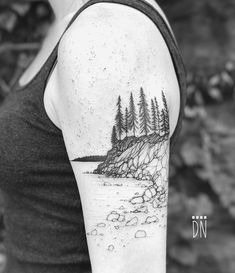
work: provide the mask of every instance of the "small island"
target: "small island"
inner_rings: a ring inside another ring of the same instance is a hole
[[[150,185],[141,196],[135,197],[130,201],[134,204],[152,200],[157,197],[160,202],[166,201],[166,186],[168,178],[168,158],[169,134],[169,113],[166,98],[164,92],[162,92],[162,102],[163,106],[160,111],[158,102],[156,98],[151,99],[151,107],[149,107],[143,88],[140,88],[139,107],[139,115],[137,115],[136,107],[134,103],[133,94],[130,95],[129,108],[125,107],[125,115],[122,111],[121,96],[118,97],[117,106],[117,111],[111,137],[112,149],[108,151],[105,159],[94,171],[95,174],[100,174],[116,178],[133,178],[139,180],[146,180],[150,182]]]

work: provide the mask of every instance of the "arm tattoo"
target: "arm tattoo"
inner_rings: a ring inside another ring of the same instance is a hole
[[[142,87],[138,98],[134,98],[132,92],[130,95],[129,104],[124,107],[121,96],[117,97],[116,111],[113,128],[110,128],[110,137],[112,148],[104,155],[89,156],[73,160],[78,164],[82,164],[83,172],[88,178],[98,184],[98,189],[94,198],[101,192],[106,195],[105,212],[102,219],[97,216],[97,222],[87,231],[87,235],[94,239],[97,245],[101,247],[104,236],[108,236],[109,240],[105,240],[105,246],[108,251],[116,251],[121,247],[125,247],[132,240],[140,240],[153,235],[157,227],[162,228],[166,228],[166,214],[168,183],[169,139],[169,116],[168,107],[165,95],[163,90],[159,101],[154,97],[149,100],[148,100]],[[109,205],[107,199],[111,200]],[[115,236],[119,232],[120,236]]]

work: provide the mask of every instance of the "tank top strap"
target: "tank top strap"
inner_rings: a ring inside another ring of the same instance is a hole
[[[67,26],[55,48],[50,56],[48,73],[47,78],[47,82],[57,62],[57,52],[60,41],[65,33],[77,18],[84,10],[93,5],[99,3],[113,3],[125,5],[134,8],[138,10],[147,16],[156,26],[159,30],[162,36],[165,41],[170,53],[173,63],[178,81],[179,86],[180,90],[180,109],[178,121],[176,127],[170,140],[171,144],[171,147],[173,147],[181,128],[183,116],[184,116],[184,107],[186,103],[186,92],[187,88],[186,79],[186,72],[182,57],[175,38],[171,30],[168,26],[165,20],[159,12],[150,4],[144,0],[90,0],[79,9],[72,18]]]

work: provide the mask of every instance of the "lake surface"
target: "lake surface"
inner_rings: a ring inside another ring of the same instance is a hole
[[[151,181],[142,181],[131,178],[114,178],[92,173],[97,167],[100,162],[77,162],[73,164],[79,172],[79,188],[85,214],[86,231],[88,236],[88,240],[95,242],[98,247],[104,245],[108,251],[114,251],[121,247],[126,247],[134,240],[148,240],[152,238],[159,238],[160,242],[159,234],[165,235],[166,219],[166,207],[154,207],[153,201],[140,204],[133,205],[130,201],[133,197],[141,195],[147,187],[151,185]]]

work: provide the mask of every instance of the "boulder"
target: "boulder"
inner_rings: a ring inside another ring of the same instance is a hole
[[[136,226],[138,222],[138,218],[136,217],[135,217],[131,219],[126,222],[126,226]]]
[[[135,238],[145,238],[147,235],[145,230],[138,230],[135,234]]]
[[[158,222],[160,220],[155,216],[148,216],[145,221],[146,224],[150,224]]]

